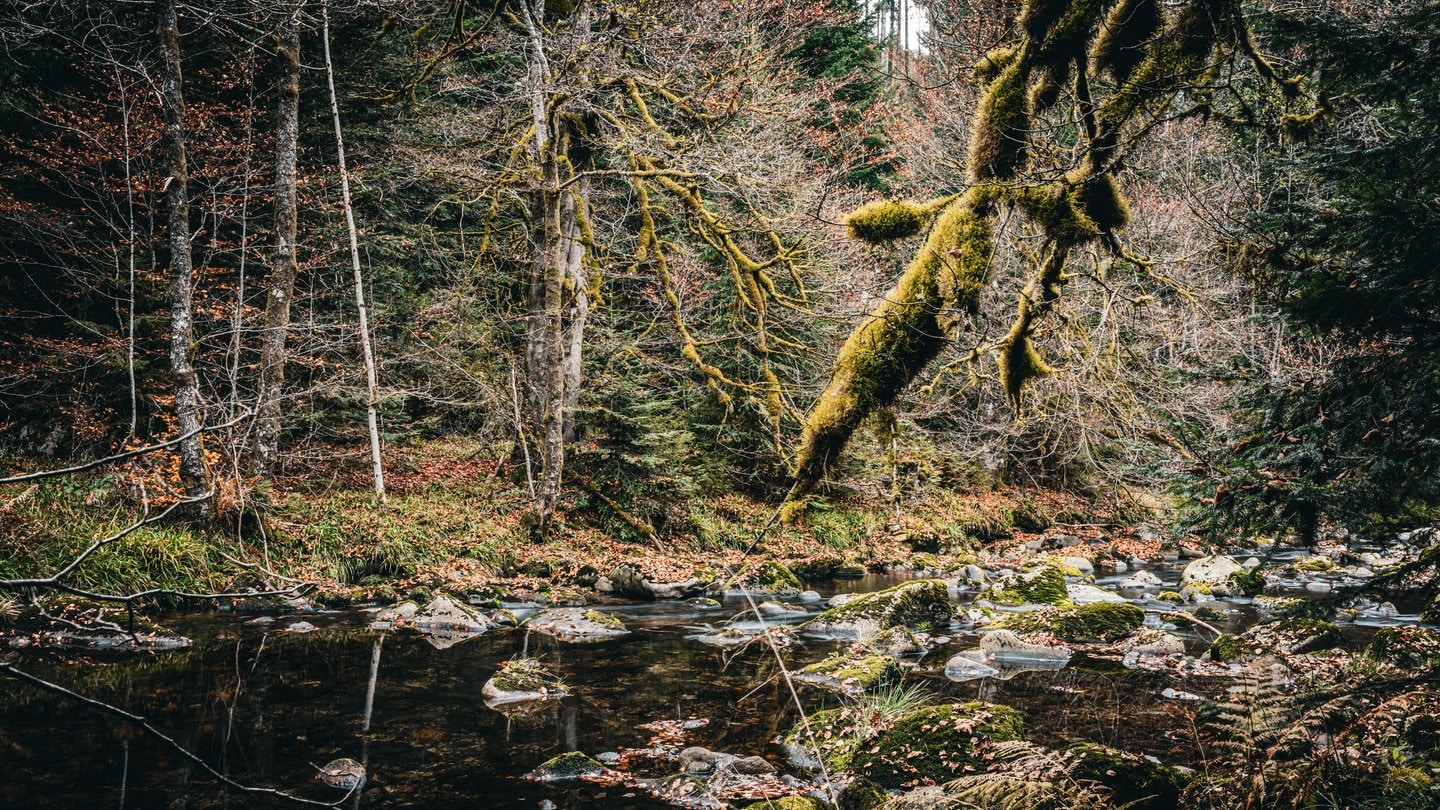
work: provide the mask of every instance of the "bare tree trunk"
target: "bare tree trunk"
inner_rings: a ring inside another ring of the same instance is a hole
[[[192,261],[184,122],[185,116],[177,16],[174,0],[161,0],[157,5],[157,35],[163,62],[161,101],[164,149],[162,156],[168,221],[171,266],[170,283],[170,359],[175,390],[175,409],[180,433],[190,437],[179,445],[181,479],[186,497],[200,497],[211,490],[211,478],[200,432],[198,379],[193,363],[194,344],[192,318]],[[207,500],[195,505],[194,514],[201,521],[212,518],[212,504]]]
[[[117,65],[115,72],[116,86],[120,96],[126,195],[126,237],[128,245],[128,286],[126,323],[127,335],[126,362],[129,386],[130,416],[127,438],[135,438],[138,426],[138,389],[136,377],[135,356],[136,260],[136,235],[130,127],[130,106],[127,96],[124,78]]]
[[[297,201],[296,176],[300,70],[299,51],[300,41],[299,16],[304,0],[297,0],[283,15],[278,34],[277,54],[280,70],[276,85],[278,100],[275,193],[275,244],[261,349],[251,474],[261,479],[269,478],[277,457],[286,359],[286,339],[297,272]]]
[[[328,18],[328,3],[322,1],[323,38],[325,65],[336,144],[338,165],[341,179],[342,201],[345,214],[351,254],[360,337],[367,379],[367,423],[370,441],[375,493],[379,504],[383,506],[387,501],[382,463],[377,411],[379,399],[378,379],[369,330],[357,231],[351,201],[340,117],[331,58]]]

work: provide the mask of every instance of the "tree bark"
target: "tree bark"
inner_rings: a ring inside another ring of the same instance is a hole
[[[342,200],[346,220],[352,267],[360,337],[367,382],[367,425],[370,443],[374,488],[378,504],[383,507],[387,503],[378,426],[378,411],[379,395],[377,370],[369,330],[357,230],[351,200],[340,116],[331,58],[328,16],[328,2],[322,2],[323,48],[341,184]]]
[[[278,452],[286,359],[286,337],[291,315],[291,305],[298,268],[297,253],[297,195],[296,178],[300,70],[299,51],[300,43],[299,16],[304,0],[298,0],[282,14],[276,52],[279,69],[276,85],[278,101],[277,114],[275,196],[275,243],[261,348],[251,474],[264,480],[271,475]]]
[[[164,174],[171,270],[170,277],[170,358],[175,398],[175,410],[180,434],[191,436],[178,446],[181,481],[186,497],[200,497],[211,491],[211,477],[204,451],[199,414],[200,398],[197,375],[193,363],[194,345],[192,315],[192,262],[185,132],[185,114],[177,15],[174,0],[161,0],[157,5],[157,37],[163,63],[161,101],[164,143],[161,169]],[[212,518],[212,505],[208,499],[196,504],[192,514],[201,521]]]
[[[574,194],[566,194],[561,202],[560,231],[560,253],[563,263],[564,280],[571,292],[564,328],[566,334],[563,364],[563,441],[567,446],[576,439],[576,416],[583,377],[583,358],[584,336],[590,308],[587,290],[588,280],[584,263],[585,245],[581,238],[580,219],[584,214],[583,208],[588,201],[588,180],[582,179],[576,184]]]

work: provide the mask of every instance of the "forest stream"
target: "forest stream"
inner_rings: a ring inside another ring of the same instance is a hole
[[[776,741],[798,722],[797,708],[770,645],[710,646],[705,635],[728,624],[753,633],[758,627],[742,593],[728,592],[722,601],[603,601],[593,607],[620,619],[632,633],[620,639],[570,645],[525,629],[536,605],[505,604],[521,623],[454,641],[376,628],[377,608],[307,613],[227,612],[171,616],[166,623],[195,642],[186,650],[122,657],[65,658],[33,651],[25,662],[27,671],[139,714],[236,781],[330,802],[345,795],[316,776],[325,763],[347,756],[365,765],[368,783],[345,802],[346,807],[503,807],[626,808],[687,806],[686,796],[656,798],[658,780],[676,774],[678,753],[690,745],[741,757],[761,756],[779,769],[771,778],[799,792],[824,788],[824,778],[793,763]],[[926,653],[906,659],[904,684],[923,688],[931,700],[984,701],[1012,706],[1022,712],[1026,740],[1056,747],[1087,740],[1155,757],[1169,765],[1204,768],[1190,712],[1175,711],[1176,702],[1224,698],[1237,679],[1185,668],[1210,646],[1215,630],[1239,632],[1257,620],[1253,599],[1241,597],[1208,603],[1223,614],[1207,627],[1175,628],[1189,655],[1172,655],[1162,667],[1130,668],[1117,655],[1088,654],[1081,644],[1067,665],[1001,666],[997,675],[958,682],[945,674],[951,656],[978,646],[974,626],[924,634]],[[250,807],[273,800],[229,792],[153,738],[73,702],[9,679],[0,685],[0,807]],[[482,687],[508,659],[538,658],[570,694],[507,712],[482,703]],[[546,760],[573,750],[617,764],[620,778],[540,783],[525,776]],[[819,612],[834,594],[874,592],[910,580],[908,572],[811,583],[807,601],[785,600],[806,612],[782,620],[792,626]],[[1101,575],[1095,584],[1147,609],[1146,625],[1159,628],[1172,608],[1152,598],[1157,589],[1175,587],[1182,565],[1158,562],[1150,568],[1164,584],[1142,590],[1116,588],[1125,574]],[[1380,626],[1416,623],[1416,616],[1386,608],[1355,613],[1341,625],[1346,648],[1361,649]],[[800,635],[779,653],[791,673],[843,648],[845,642]],[[830,691],[799,683],[796,693],[808,712],[854,701]],[[1280,589],[1303,594],[1306,586],[1297,580]],[[960,591],[961,614],[976,595]]]

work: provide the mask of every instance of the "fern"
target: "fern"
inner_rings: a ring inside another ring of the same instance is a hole
[[[1024,741],[996,742],[991,752],[999,771],[965,776],[943,786],[947,802],[939,807],[996,810],[1101,810],[1111,807],[1108,790],[1096,782],[1077,778],[1074,773],[1080,764],[1080,759],[1072,753],[1052,751]]]

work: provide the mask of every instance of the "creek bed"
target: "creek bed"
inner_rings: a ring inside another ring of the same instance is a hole
[[[545,760],[572,749],[594,754],[646,746],[651,734],[637,726],[659,720],[709,719],[686,743],[744,756],[763,755],[784,771],[808,778],[782,757],[774,740],[796,723],[797,713],[772,651],[759,643],[733,651],[702,645],[693,637],[706,626],[720,626],[744,608],[733,596],[718,607],[703,608],[680,602],[601,604],[635,631],[627,637],[597,644],[564,645],[521,629],[498,629],[446,649],[435,649],[424,638],[369,629],[371,614],[359,611],[311,615],[254,626],[242,616],[199,614],[166,617],[166,624],[196,641],[188,650],[152,655],[74,660],[32,655],[19,662],[30,672],[149,718],[154,724],[235,780],[331,801],[341,794],[316,780],[317,767],[342,756],[366,764],[370,781],[347,807],[484,807],[647,808],[668,806],[635,789],[588,784],[561,788],[518,778]],[[222,791],[214,780],[151,738],[74,703],[11,680],[0,685],[0,806],[38,808],[265,807],[269,800]],[[955,633],[950,641],[929,652],[907,677],[939,697],[1004,703],[1023,711],[1027,739],[1047,745],[1092,741],[1152,755],[1172,764],[1195,764],[1197,753],[1187,716],[1160,694],[1169,685],[1214,698],[1224,694],[1227,678],[1192,678],[1181,684],[1167,674],[1120,668],[1115,662],[1078,655],[1064,668],[954,684],[942,675],[947,658],[976,644],[975,634]],[[505,660],[521,654],[537,656],[573,693],[531,712],[507,715],[483,705],[480,688]],[[842,648],[839,642],[805,639],[782,653],[792,671]],[[877,590],[897,582],[895,576],[828,583],[828,592]],[[834,705],[841,699],[819,689],[799,687],[807,711]],[[1244,604],[1216,603],[1232,609],[1224,630],[1237,631],[1255,620]],[[1375,628],[1350,625],[1351,645],[1362,643]],[[301,618],[317,626],[308,633],[285,632],[284,626]],[[1191,635],[1192,655],[1209,640]]]

